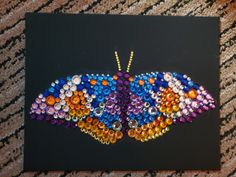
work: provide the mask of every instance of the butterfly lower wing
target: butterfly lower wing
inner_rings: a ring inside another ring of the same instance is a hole
[[[191,80],[188,76],[181,74],[177,73],[163,72],[156,72],[158,73],[143,74],[135,76],[132,83],[130,84],[131,98],[131,105],[128,111],[130,122],[138,125],[128,131],[129,136],[141,141],[146,141],[150,139],[158,137],[164,133],[169,130],[169,126],[173,124],[183,123],[192,121],[199,114],[215,107],[214,100],[210,94],[201,86]]]
[[[72,128],[80,128],[84,132],[89,134],[97,140],[101,142],[106,144],[113,143],[122,138],[123,134],[118,127],[116,131],[112,130],[112,125],[118,120],[118,116],[106,109],[107,104],[107,100],[111,97],[115,95],[116,83],[110,75],[88,75],[76,75],[55,81],[51,85],[43,94],[39,94],[35,101],[32,105],[30,114],[32,119],[40,120],[44,120],[49,122],[55,125],[61,125]]]

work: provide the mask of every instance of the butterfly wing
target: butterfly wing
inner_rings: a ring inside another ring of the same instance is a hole
[[[146,141],[150,139],[155,138],[161,135],[169,130],[169,126],[173,124],[183,123],[187,122],[191,122],[197,115],[215,107],[214,100],[210,94],[201,86],[191,80],[191,78],[186,75],[178,73],[162,72],[158,72],[154,73],[148,73],[135,76],[133,80],[130,84],[131,98],[131,105],[128,110],[128,113],[130,121],[131,127],[128,132],[129,136],[141,141]],[[132,124],[136,125],[132,129]]]
[[[119,109],[109,109],[110,106],[114,107],[116,100],[116,81],[109,75],[98,75],[89,74],[85,75],[76,75],[61,79],[51,83],[51,86],[43,93],[38,96],[33,104],[32,104],[30,113],[32,119],[47,121],[55,125],[63,125],[72,128],[80,128],[84,132],[89,134],[97,140],[106,144],[113,143],[122,138],[123,134],[121,131],[121,126],[118,115]],[[115,124],[115,131],[112,129]]]

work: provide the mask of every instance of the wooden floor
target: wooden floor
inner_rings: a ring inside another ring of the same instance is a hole
[[[0,3],[0,177],[17,176],[94,176],[196,176],[236,176],[236,79],[236,1],[231,0],[218,0],[214,1],[208,0],[185,0],[181,1],[173,0],[48,0],[1,0]],[[35,172],[25,173],[22,171],[24,126],[23,115],[24,102],[25,50],[25,12],[75,13],[126,14],[156,15],[205,16],[219,16],[221,21],[220,32],[220,92],[221,106],[220,113],[221,117],[220,124],[220,133],[221,159],[222,169],[219,171],[155,171],[133,172],[117,172],[109,171],[87,172]]]

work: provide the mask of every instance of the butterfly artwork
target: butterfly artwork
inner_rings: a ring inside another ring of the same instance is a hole
[[[119,58],[116,51],[115,55],[118,66],[118,71],[112,76],[108,74],[85,74],[69,76],[51,83],[50,87],[44,92],[38,95],[31,107],[30,112],[31,118],[35,120],[43,120],[55,125],[60,125],[71,128],[79,128],[81,131],[90,135],[96,140],[104,144],[113,144],[127,136],[141,142],[145,142],[161,136],[170,130],[170,128],[184,123],[190,123],[198,117],[198,115],[215,108],[215,102],[213,98],[204,87],[192,81],[191,78],[184,74],[172,72],[153,72],[132,76],[129,71],[133,58],[133,52],[132,50],[126,71],[122,71]]]

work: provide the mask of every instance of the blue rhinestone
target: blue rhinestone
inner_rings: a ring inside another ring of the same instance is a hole
[[[50,93],[47,89],[43,94],[44,97],[46,97],[50,95]]]
[[[191,89],[188,87],[184,87],[183,91],[186,92],[187,92]]]
[[[188,84],[191,88],[194,84],[192,81],[189,81]]]
[[[158,90],[159,90],[157,86],[154,86],[153,89],[154,92],[158,92]]]
[[[108,95],[110,92],[110,90],[109,89],[105,89],[103,90],[104,94]]]
[[[189,82],[185,79],[184,79],[181,81],[183,85],[187,85],[188,83]]]
[[[64,79],[60,79],[59,82],[60,85],[62,86],[67,83],[66,82]]]
[[[69,81],[71,80],[71,77],[69,76],[68,75],[66,79]]]
[[[59,96],[59,94],[60,93],[57,92],[53,93],[53,96],[56,98],[60,97]]]
[[[146,123],[149,123],[149,119],[145,118],[143,121]]]
[[[51,87],[47,90],[52,93],[56,90],[52,87]]]
[[[78,85],[77,88],[78,92],[79,91],[83,90],[84,87],[82,85]]]
[[[83,85],[85,85],[85,88],[88,88],[86,89],[90,88],[91,84],[90,86],[90,83],[87,82]]]
[[[167,88],[168,87],[168,83],[165,81],[163,82],[162,83],[162,87]]]
[[[98,86],[94,86],[94,90],[98,91],[97,90],[100,88]]]
[[[198,85],[200,84],[194,84],[193,87],[195,90],[198,90],[200,86]]]
[[[164,74],[162,73],[158,73],[157,76],[158,78],[162,79]]]
[[[61,88],[59,85],[55,85],[55,89],[58,90],[62,89]]]
[[[113,86],[111,88],[112,91],[116,90],[116,88],[117,87]]]
[[[91,89],[87,89],[89,90],[87,91],[89,95],[91,95],[95,92]]]
[[[82,75],[81,80],[84,82],[88,81],[88,77],[84,75]]]
[[[104,99],[104,97],[102,96],[98,96],[97,100],[100,102],[102,102]]]

